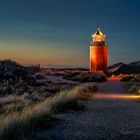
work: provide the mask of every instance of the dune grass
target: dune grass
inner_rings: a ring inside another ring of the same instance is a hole
[[[88,94],[86,93],[88,92],[92,92],[96,90],[96,88],[95,84],[91,83],[89,84],[83,84],[75,87],[71,89],[61,91],[54,96],[52,97],[50,97],[45,100],[33,105],[27,106],[20,111],[14,112],[7,115],[8,114],[4,114],[0,116],[0,140],[29,140],[33,139],[33,137],[36,131],[43,129],[45,129],[51,127],[52,125],[57,119],[55,116],[55,113],[58,112],[64,108],[69,104],[70,106],[73,105],[74,107],[79,104],[75,104],[75,102],[84,97],[80,95]],[[9,101],[18,100],[16,99],[9,99]],[[74,106],[73,104],[74,102]]]

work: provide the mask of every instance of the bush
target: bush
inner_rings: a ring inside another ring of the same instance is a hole
[[[134,76],[129,75],[131,76],[126,76],[121,79],[121,81],[126,82],[140,82],[140,76],[138,75],[132,75]]]
[[[126,82],[127,82],[134,78],[133,76],[125,76],[127,77],[123,77],[121,80],[121,81]]]
[[[107,81],[107,78],[105,74],[101,73],[91,73],[87,72],[89,73],[74,73],[73,75],[73,73],[70,75],[63,77],[68,80],[77,81],[81,83],[92,82],[102,82]]]
[[[139,83],[135,82],[132,83],[133,82],[131,82],[129,83],[125,83],[124,88],[126,92],[131,93],[136,95],[140,95],[140,83],[138,82]]]

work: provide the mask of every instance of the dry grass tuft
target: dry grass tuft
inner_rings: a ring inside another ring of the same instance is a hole
[[[3,140],[25,140],[33,139],[33,136],[36,131],[37,130],[44,129],[50,127],[56,119],[56,118],[53,117],[55,113],[60,111],[64,109],[65,107],[67,108],[75,107],[75,106],[79,104],[75,104],[82,96],[80,95],[89,94],[86,92],[92,92],[96,90],[96,88],[95,84],[91,83],[89,84],[85,84],[77,86],[74,87],[74,88],[66,90],[64,90],[55,95],[55,96],[47,98],[47,99],[38,103],[34,105],[25,106],[21,111],[14,112],[7,115],[4,114],[0,116],[0,139]],[[12,102],[16,103],[26,98],[21,97],[15,98],[17,97],[7,97],[7,99],[3,99],[2,103],[7,103]],[[67,105],[70,107],[66,107]]]

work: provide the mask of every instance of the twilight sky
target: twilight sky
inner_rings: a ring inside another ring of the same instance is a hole
[[[0,59],[9,58],[15,60],[20,63],[25,64],[31,64],[40,63],[47,66],[88,66],[89,60],[89,47],[91,40],[91,35],[100,27],[103,33],[107,34],[107,40],[109,47],[109,60],[110,64],[116,63],[122,61],[126,63],[135,61],[140,60],[140,0],[72,0],[0,0]]]

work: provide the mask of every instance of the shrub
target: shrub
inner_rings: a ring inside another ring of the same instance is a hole
[[[134,78],[133,76],[125,76],[127,77],[123,77],[121,80],[121,81],[126,82],[127,82]]]
[[[73,75],[73,73],[70,75],[63,77],[68,80],[77,81],[81,83],[92,82],[102,82],[107,81],[107,78],[105,74],[101,73],[92,73],[86,72],[88,73],[74,73]]]

